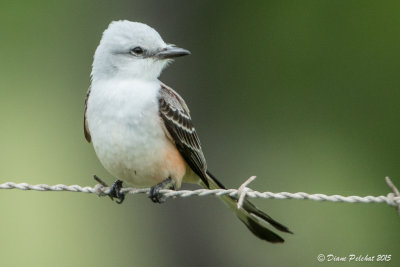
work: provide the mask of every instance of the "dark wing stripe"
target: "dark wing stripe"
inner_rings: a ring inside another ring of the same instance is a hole
[[[179,141],[183,143],[188,147],[199,152],[201,152],[201,148],[199,144],[195,141],[197,140],[193,140],[193,133],[195,133],[194,129],[190,130],[190,132],[183,128],[177,125],[175,121],[171,121],[169,118],[165,118],[169,123],[170,121],[172,125],[173,123],[173,127],[169,127],[167,126],[168,131],[170,131],[169,129],[172,128],[171,130],[179,137]],[[174,140],[175,142],[176,144],[176,140]],[[172,134],[171,132],[169,133]]]
[[[207,173],[206,175],[207,167],[206,162],[201,147],[200,142],[192,122],[186,105],[181,97],[174,91],[170,88],[162,84],[161,87],[159,97],[159,105],[160,115],[163,120],[165,127],[168,132],[167,136],[171,136],[178,150],[191,168],[201,179],[207,186],[209,186]]]

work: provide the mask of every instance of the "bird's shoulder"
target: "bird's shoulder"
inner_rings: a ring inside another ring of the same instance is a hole
[[[160,86],[161,86],[159,93],[161,107],[159,108],[167,107],[176,111],[189,118],[190,118],[190,112],[188,107],[183,98],[174,90],[170,87],[161,82]]]

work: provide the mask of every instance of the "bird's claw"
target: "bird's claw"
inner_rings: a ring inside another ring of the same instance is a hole
[[[163,203],[166,201],[166,197],[162,194],[161,195],[160,190],[165,189],[174,189],[175,187],[175,180],[174,182],[171,178],[167,178],[167,179],[156,185],[150,188],[149,197],[154,203]]]
[[[159,186],[157,185],[152,187],[151,188],[149,194],[149,198],[155,203],[160,203],[160,204],[165,202],[166,198],[160,193],[160,190],[163,189]]]
[[[121,205],[125,198],[125,194],[121,192],[122,187],[122,183],[124,183],[120,180],[116,180],[111,187],[110,190],[109,194],[108,194],[112,200],[115,198],[119,199],[115,202]]]
[[[123,182],[120,180],[116,180],[111,187],[109,193],[107,194],[113,201],[115,197],[116,198],[120,200],[119,201],[115,201],[119,204],[120,204],[124,201],[125,195],[125,194],[121,192]],[[102,186],[107,187],[108,187],[108,185],[96,175],[94,175],[94,179],[102,185]]]

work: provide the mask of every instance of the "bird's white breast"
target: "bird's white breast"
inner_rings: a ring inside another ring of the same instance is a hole
[[[124,81],[109,80],[105,81],[96,81],[92,85],[87,108],[87,120],[94,148],[98,157],[105,168],[113,175],[132,184],[145,186],[152,185],[166,178],[161,176],[169,175],[153,168],[164,160],[160,156],[168,141],[161,126],[158,107],[158,93],[160,89],[159,81],[124,80]]]

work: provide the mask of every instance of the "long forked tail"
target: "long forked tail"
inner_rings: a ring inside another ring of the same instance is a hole
[[[238,199],[234,197],[227,195],[220,197],[236,214],[239,219],[244,223],[251,232],[259,238],[266,241],[274,243],[281,243],[285,240],[269,229],[268,230],[267,226],[271,226],[278,230],[283,232],[292,233],[287,227],[281,224],[273,219],[268,215],[254,206],[251,202],[246,199],[244,200],[242,208],[240,209],[237,208],[237,203]],[[207,173],[209,180],[210,189],[226,189],[211,173],[207,171]],[[206,187],[204,183],[201,184]]]

